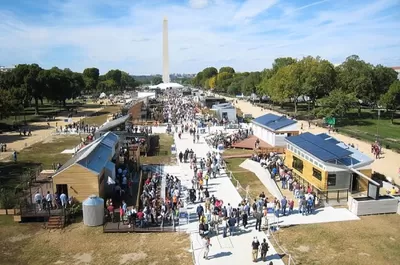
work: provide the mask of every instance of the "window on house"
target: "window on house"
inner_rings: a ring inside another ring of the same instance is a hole
[[[313,176],[319,180],[321,181],[322,179],[322,175],[321,171],[315,168],[313,168]]]
[[[336,174],[328,174],[327,185],[330,186],[336,186]]]
[[[298,171],[302,173],[303,171],[303,161],[300,159],[296,157],[293,157],[292,167]]]

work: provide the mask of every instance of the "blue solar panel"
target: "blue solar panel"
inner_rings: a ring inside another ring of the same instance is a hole
[[[349,157],[343,158],[342,158],[338,161],[347,166],[355,165],[359,163],[360,163],[360,161],[354,158]]]
[[[270,121],[275,121],[279,119],[280,117],[280,116],[272,114],[265,114],[265,115],[258,117],[255,119],[253,121],[263,125],[267,125],[265,124],[272,122]]]
[[[266,127],[269,129],[274,131],[279,129],[290,125],[296,123],[296,121],[294,120],[289,119],[284,116],[280,116],[273,114],[267,114],[262,116],[261,116],[253,120],[253,122],[257,123]]]
[[[326,139],[331,138],[331,136],[325,133],[322,133],[317,135],[318,136],[325,140]]]
[[[337,159],[335,155],[321,148],[306,140],[299,135],[300,136],[296,136],[288,137],[287,140],[291,142],[305,151],[323,161],[328,161],[333,159]]]
[[[331,138],[324,141],[337,145],[339,143],[341,143],[339,141],[334,138]]]
[[[306,132],[297,136],[294,136],[286,138],[288,141],[296,145],[312,155],[325,162],[331,160],[343,158],[348,156],[353,153],[348,150],[344,149],[338,146],[334,143],[326,141],[319,136],[314,135],[310,133]],[[335,140],[334,138],[330,140]]]
[[[301,137],[319,147],[333,154],[339,158],[345,157],[350,155],[353,153],[349,151],[340,147],[335,144],[326,141],[321,138],[310,133],[306,132],[306,133],[300,135]]]

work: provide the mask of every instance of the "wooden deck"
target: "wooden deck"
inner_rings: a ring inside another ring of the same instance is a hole
[[[161,227],[159,226],[151,226],[143,228],[131,226],[131,227],[121,222],[106,222],[103,228],[103,232],[106,233],[128,233],[132,232],[139,233],[149,233],[153,232],[157,233],[174,232],[177,230],[172,226]]]
[[[232,147],[236,148],[249,149],[254,149],[256,140],[259,139],[260,142],[259,145],[260,148],[273,148],[273,147],[264,141],[260,139],[253,135],[243,140],[232,145]]]

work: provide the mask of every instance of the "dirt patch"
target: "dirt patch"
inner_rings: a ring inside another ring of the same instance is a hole
[[[296,248],[298,251],[303,252],[307,252],[311,249],[307,246],[300,245],[298,248]]]
[[[31,235],[21,234],[14,236],[9,238],[9,240],[8,238],[9,242],[14,243],[28,239],[32,236]]]
[[[44,264],[57,265],[102,265],[117,264],[128,265],[132,264],[139,265],[155,265],[159,264],[168,265],[183,265],[192,264],[192,259],[191,254],[187,250],[190,246],[190,239],[188,235],[184,233],[155,233],[137,234],[133,233],[121,234],[103,234],[103,227],[86,227],[82,223],[70,225],[63,230],[55,230],[50,232],[40,228],[42,224],[20,224],[13,222],[11,217],[7,216],[0,216],[0,255],[1,265],[14,265],[19,264],[40,265]],[[156,249],[159,251],[149,254],[150,249]],[[22,240],[21,234],[27,236]],[[169,242],[174,242],[174,244],[169,244]],[[121,256],[122,253],[127,256]]]
[[[120,258],[119,264],[122,265],[134,263],[136,262],[147,258],[147,254],[143,252],[140,252],[136,253],[130,253],[121,255],[121,260]]]
[[[281,229],[275,234],[274,238],[278,239],[280,244],[294,259],[296,264],[327,264],[358,265],[371,264],[371,258],[373,257],[373,265],[400,264],[400,258],[398,254],[400,247],[400,226],[394,224],[400,223],[400,216],[396,214],[384,215],[362,217],[359,221],[338,222],[317,224],[301,225]]]
[[[74,261],[75,259],[75,264],[90,264],[92,261],[92,254],[90,253],[84,253],[80,254],[77,254],[73,256]]]

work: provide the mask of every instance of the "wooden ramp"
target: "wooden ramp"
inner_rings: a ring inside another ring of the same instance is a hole
[[[253,135],[248,138],[236,143],[231,146],[234,148],[238,148],[251,150],[255,150],[256,153],[268,153],[272,152],[282,154],[280,153],[284,153],[284,147],[274,147],[270,145],[269,144]],[[255,148],[255,144],[257,139],[259,140],[259,145],[257,149],[253,149]],[[241,156],[244,157],[246,156]]]
[[[260,143],[259,142],[259,147],[262,148],[268,148],[272,147],[271,145],[253,135],[243,140],[232,145],[233,148],[252,149],[256,148],[255,147],[256,140],[258,139]]]

